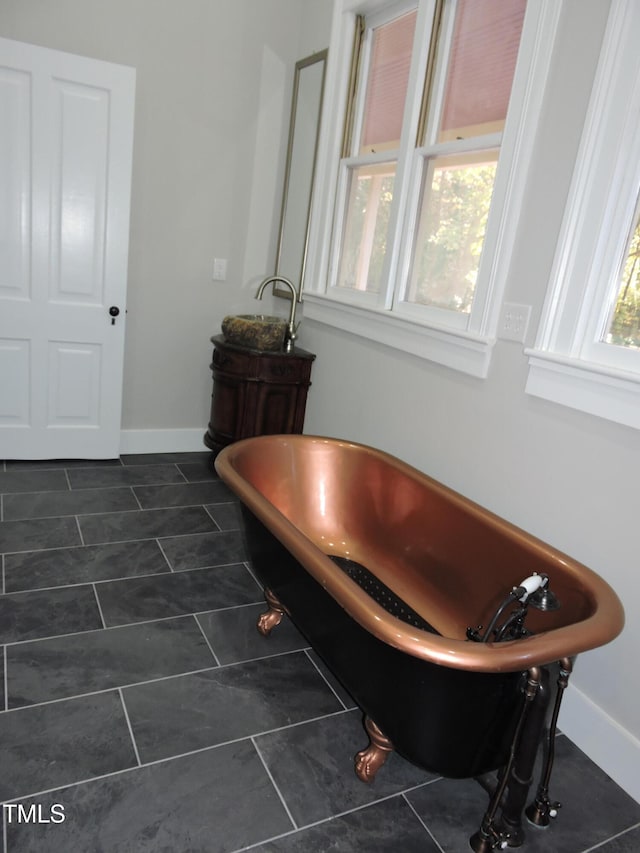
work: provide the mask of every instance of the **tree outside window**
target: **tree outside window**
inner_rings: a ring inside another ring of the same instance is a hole
[[[603,341],[615,345],[638,349],[640,348],[640,219],[632,234],[629,250],[624,267],[615,305]]]

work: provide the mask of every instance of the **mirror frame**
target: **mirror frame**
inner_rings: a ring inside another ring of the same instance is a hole
[[[307,68],[320,62],[323,63],[314,143],[310,179],[308,203],[306,207],[306,220],[299,277],[297,301],[302,303],[302,294],[306,265],[309,235],[310,215],[314,192],[317,153],[324,94],[328,49],[324,49],[296,62],[292,97],[287,150],[275,265],[275,275],[285,274],[280,269],[285,233],[285,228],[296,127],[297,108],[301,74]],[[273,294],[290,300],[293,296],[289,290],[279,287],[276,281],[273,287]]]

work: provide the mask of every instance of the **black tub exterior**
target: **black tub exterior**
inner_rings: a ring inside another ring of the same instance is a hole
[[[246,506],[242,505],[246,543],[253,567],[261,583],[272,590],[287,610],[296,626],[366,714],[393,744],[398,753],[423,769],[453,778],[471,777],[499,768],[505,764],[523,699],[522,689],[524,673],[480,673],[448,668],[416,658],[379,640],[355,622],[295,559]]]

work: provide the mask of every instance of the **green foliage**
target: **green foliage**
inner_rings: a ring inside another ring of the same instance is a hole
[[[437,166],[430,170],[423,200],[409,295],[409,301],[469,313],[473,298],[495,178],[496,162],[485,163]],[[370,174],[357,169],[352,175],[339,271],[339,285],[343,287],[365,289],[369,292],[379,292],[386,249],[386,242],[393,194],[394,176]]]
[[[339,283],[341,287],[362,289],[371,292],[379,292],[386,247],[386,241],[393,193],[394,175],[379,176],[354,172],[352,178],[340,264]],[[366,233],[373,227],[372,235]]]
[[[640,221],[632,237],[626,262],[624,268],[619,293],[605,340],[608,343],[634,348],[640,348]]]
[[[429,193],[425,196],[412,276],[411,301],[469,313],[473,297],[495,177],[495,163],[479,165],[434,168]]]

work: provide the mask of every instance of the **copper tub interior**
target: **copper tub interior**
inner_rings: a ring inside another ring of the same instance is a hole
[[[257,517],[354,620],[383,641],[423,659],[457,668],[489,672],[517,671],[582,652],[611,641],[623,627],[623,611],[618,598],[606,582],[588,568],[392,456],[371,448],[340,440],[306,436],[264,436],[231,444],[215,461],[219,473]],[[515,641],[477,644],[467,640],[467,628],[487,624],[506,594],[524,578],[537,572],[549,574],[550,587],[562,604],[556,612],[529,611],[526,626],[533,635]],[[342,557],[363,565],[434,628],[435,634],[417,630],[395,618],[335,566],[330,556]]]

